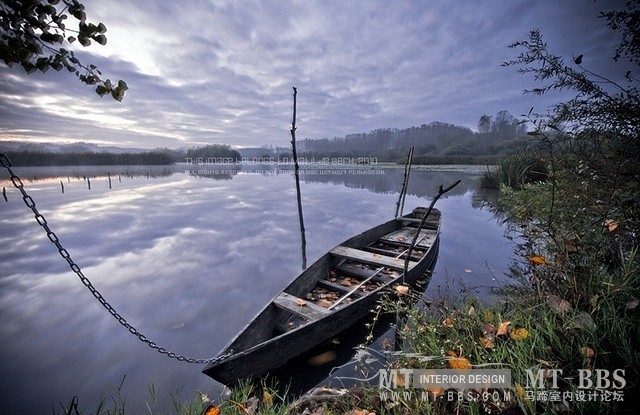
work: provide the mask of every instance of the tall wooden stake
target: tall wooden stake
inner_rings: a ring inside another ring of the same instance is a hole
[[[406,195],[408,184],[412,163],[414,148],[415,147],[411,146],[408,153],[407,158],[405,165],[403,182],[401,190],[397,204],[395,216],[397,218],[401,216],[403,212]]]
[[[305,270],[307,261],[306,256],[306,242],[302,206],[299,176],[299,168],[296,149],[296,138],[295,134],[296,128],[296,112],[297,88],[293,86],[293,114],[292,127],[290,131],[292,139],[291,141],[294,164],[294,170],[296,187],[297,197],[298,211],[301,235],[302,255],[302,269]]]

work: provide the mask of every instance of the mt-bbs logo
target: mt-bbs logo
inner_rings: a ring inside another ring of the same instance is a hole
[[[580,369],[578,372],[578,380],[577,389],[589,389],[593,388],[600,389],[610,389],[621,390],[626,386],[625,373],[625,369],[618,369],[611,371],[604,369],[597,369],[593,370],[585,369]],[[562,369],[538,369],[534,371],[534,369],[527,369],[527,388],[545,389],[545,379],[550,379],[550,389],[558,389],[558,377],[563,374]]]

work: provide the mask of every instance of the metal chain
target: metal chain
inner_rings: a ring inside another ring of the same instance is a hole
[[[74,262],[69,253],[61,244],[56,234],[51,230],[45,217],[37,210],[35,202],[31,196],[27,194],[22,181],[11,169],[11,163],[6,154],[0,152],[0,164],[9,172],[11,181],[16,188],[21,192],[23,200],[27,207],[31,209],[35,216],[36,221],[46,232],[47,237],[56,247],[60,255],[69,265],[72,270],[91,293],[114,318],[132,334],[136,336],[139,340],[158,352],[171,358],[190,363],[217,363],[229,357],[229,353],[213,358],[203,359],[186,357],[167,350],[149,339],[141,333],[114,309],[83,273],[79,266]]]

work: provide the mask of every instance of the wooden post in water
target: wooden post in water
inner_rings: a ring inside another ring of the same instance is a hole
[[[112,185],[110,173],[108,172],[107,174],[108,178],[109,187],[110,191],[112,189]]]
[[[296,138],[295,134],[296,128],[296,112],[297,92],[297,88],[293,86],[293,114],[292,127],[290,131],[292,139],[291,141],[292,147],[292,152],[294,163],[294,171],[296,187],[298,211],[301,234],[302,258],[302,269],[305,270],[307,261],[306,256],[306,241],[302,207],[300,186],[299,179],[299,167],[297,159],[296,144]]]
[[[61,193],[64,194],[64,185],[62,181],[60,181],[61,189]]]
[[[88,176],[87,179],[88,189],[91,190],[91,184],[90,179]]]
[[[7,201],[8,203],[8,200],[6,192],[6,189],[3,185],[3,192],[2,190],[3,197],[6,203]]]
[[[395,216],[397,218],[402,216],[403,211],[404,207],[404,203],[406,195],[411,168],[414,148],[415,147],[411,146],[408,153],[407,158],[405,165],[404,175],[403,182],[401,190],[397,204]]]

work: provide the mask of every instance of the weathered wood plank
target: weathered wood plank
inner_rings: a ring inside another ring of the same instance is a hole
[[[421,219],[403,217],[398,219],[403,223],[408,225],[409,226],[413,226],[417,227],[417,226],[421,221]],[[438,222],[427,220],[424,225],[422,229],[427,229],[434,230],[438,229]]]
[[[279,307],[297,314],[309,320],[316,320],[325,316],[331,313],[331,311],[326,309],[311,302],[283,292],[274,299],[274,304]]]
[[[380,238],[380,241],[388,242],[410,246],[416,232],[415,228],[405,227],[390,233]],[[427,249],[431,247],[437,238],[439,232],[427,229],[422,229],[416,246],[425,249]]]
[[[375,246],[369,246],[364,249],[370,252],[376,253],[388,256],[397,257],[404,259],[406,258],[406,252],[397,252],[391,249],[386,249],[381,247]],[[418,261],[420,260],[420,256],[415,255],[415,252],[413,252],[410,259],[413,260]]]
[[[342,294],[346,293],[352,290],[353,287],[350,287],[339,284],[323,279],[322,279],[318,281],[319,286],[320,285],[331,290],[336,291]],[[360,290],[357,290],[352,294],[359,297],[366,295],[366,293]]]
[[[400,270],[404,269],[404,260],[361,250],[342,246],[338,246],[333,249],[330,252],[334,255],[362,262]],[[414,261],[409,261],[409,267],[412,268],[418,263]]]
[[[360,279],[366,279],[376,272],[376,269],[372,269],[367,267],[360,263],[346,262],[336,267],[336,270],[344,274],[348,275],[353,276]],[[389,276],[383,272],[379,272],[370,280],[372,281],[386,283],[392,280],[396,277],[400,275],[400,273],[394,277]]]

